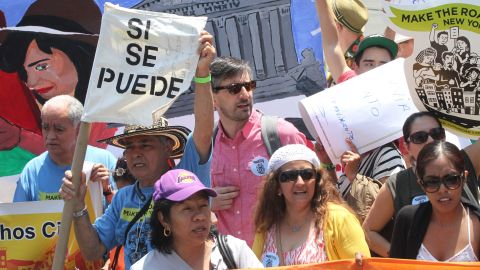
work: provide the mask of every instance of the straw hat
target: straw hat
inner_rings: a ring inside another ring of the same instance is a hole
[[[90,44],[96,46],[100,29],[102,15],[100,10],[96,3],[92,0],[38,0],[31,4],[18,24],[14,27],[8,27],[0,29],[0,43],[4,42],[8,32],[16,31],[23,32],[35,32],[63,36],[67,38],[82,41]]]
[[[332,9],[337,21],[346,27],[352,32],[360,34],[364,32],[364,27],[368,20],[368,10],[365,4],[360,0],[332,0]]]
[[[97,141],[122,148],[125,148],[125,144],[124,139],[137,136],[142,136],[146,135],[151,136],[163,136],[168,138],[172,140],[174,144],[172,149],[172,153],[170,157],[174,159],[182,157],[185,147],[188,135],[191,131],[187,128],[182,126],[168,126],[168,122],[167,119],[161,116],[154,115],[153,125],[148,127],[143,126],[139,125],[126,125],[123,134],[118,135],[108,138]]]

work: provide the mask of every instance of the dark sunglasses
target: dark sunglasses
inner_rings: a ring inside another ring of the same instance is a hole
[[[281,183],[285,183],[289,181],[293,182],[297,181],[299,174],[305,182],[315,178],[316,174],[315,170],[311,169],[292,170],[284,171],[279,173],[278,178],[279,182]]]
[[[437,192],[439,190],[442,183],[447,189],[452,190],[458,189],[461,186],[463,178],[463,174],[455,174],[451,173],[453,174],[448,174],[442,177],[441,178],[432,176],[428,176],[421,180],[420,183],[423,187],[426,192],[431,193]]]
[[[414,133],[409,136],[408,141],[409,142],[411,142],[415,144],[421,144],[425,143],[428,139],[428,136],[432,137],[432,139],[437,140],[441,140],[445,139],[445,131],[442,127],[439,127],[435,128],[431,128],[429,132],[423,131],[419,131]]]
[[[252,81],[241,83],[236,83],[225,86],[218,86],[213,88],[214,91],[217,92],[223,89],[227,89],[230,94],[235,95],[239,93],[243,86],[247,91],[247,92],[251,91],[256,88],[256,81],[252,80]]]

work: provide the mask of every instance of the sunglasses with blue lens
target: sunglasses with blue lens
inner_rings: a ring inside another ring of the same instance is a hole
[[[278,174],[278,181],[281,183],[292,182],[296,182],[298,178],[298,176],[301,176],[304,181],[309,181],[316,178],[316,173],[314,169],[310,168],[309,169],[293,170],[291,170],[283,171]]]
[[[245,88],[247,92],[253,91],[256,87],[256,81],[252,80],[252,81],[241,83],[234,83],[229,85],[223,86],[212,87],[215,92],[217,92],[224,89],[228,91],[230,94],[235,95],[239,93],[243,87]]]

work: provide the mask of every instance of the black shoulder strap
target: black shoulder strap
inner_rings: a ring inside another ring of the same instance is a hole
[[[266,115],[262,115],[261,120],[261,131],[262,139],[267,149],[269,156],[271,156],[276,150],[282,146],[280,138],[278,133],[277,124],[278,120],[277,117],[273,116]]]
[[[151,203],[152,199],[152,197],[150,197],[146,202],[141,209],[128,224],[124,235],[124,242],[123,244],[116,247],[114,258],[111,264],[111,269],[115,270],[116,266],[117,268],[119,254],[122,245],[125,245],[125,242],[127,238],[128,233],[133,225],[146,213]]]
[[[231,249],[229,248],[226,236],[217,232],[215,235],[217,239],[217,244],[222,257],[228,269],[237,269],[237,266],[234,259]]]
[[[215,122],[214,125],[213,136],[212,147],[212,149],[215,144],[216,137],[218,133],[219,128],[218,123],[219,122]]]

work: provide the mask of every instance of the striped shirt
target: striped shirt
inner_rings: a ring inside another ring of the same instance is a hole
[[[366,176],[378,180],[396,173],[402,170],[406,167],[401,154],[396,146],[392,143],[388,143],[362,155],[362,160],[359,167],[358,174]],[[338,187],[344,197],[350,189],[350,180],[343,174],[339,178]]]

